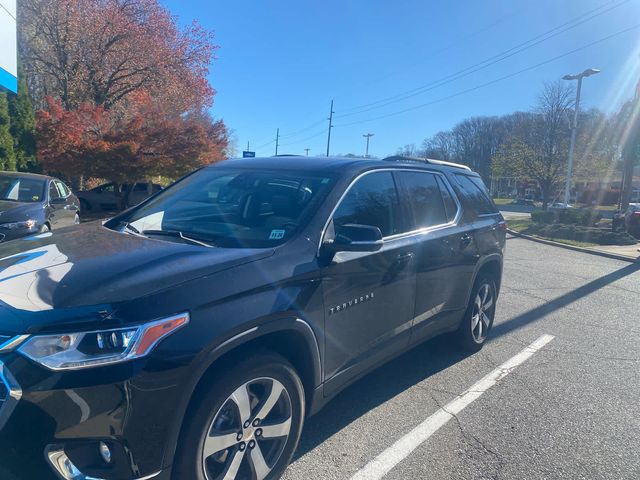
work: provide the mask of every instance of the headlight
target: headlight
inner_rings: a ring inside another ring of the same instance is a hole
[[[15,222],[0,224],[0,229],[8,229],[12,230],[17,229],[31,229],[38,223],[34,220],[30,219],[28,220],[19,222]]]
[[[97,331],[51,335],[40,335],[32,337],[19,348],[19,352],[34,361],[52,370],[72,370],[117,363],[145,356],[150,353],[159,342],[189,322],[189,315],[185,313],[179,315],[134,327]]]

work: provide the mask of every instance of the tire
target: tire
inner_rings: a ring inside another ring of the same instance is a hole
[[[173,480],[218,480],[224,478],[272,480],[280,478],[286,469],[298,444],[302,429],[305,411],[304,389],[296,370],[282,357],[274,353],[264,352],[240,361],[200,392],[188,412],[182,431],[172,476]],[[268,412],[263,423],[253,424],[260,413]],[[233,468],[236,474],[225,477]],[[288,428],[288,436],[279,436]],[[246,409],[238,405],[247,405],[246,398],[250,399]],[[273,396],[274,388],[280,393]]]
[[[458,330],[456,333],[456,339],[461,348],[468,351],[479,351],[486,342],[494,321],[497,296],[497,291],[495,279],[490,275],[486,274],[480,276],[475,282],[466,312]],[[478,309],[481,304],[483,314],[478,315]]]

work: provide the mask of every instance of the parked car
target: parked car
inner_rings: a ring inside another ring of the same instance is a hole
[[[63,182],[57,179],[46,176],[26,173],[10,172],[0,172],[0,242],[4,242],[33,234],[47,231],[79,223],[79,203],[77,198]]]
[[[125,193],[127,189],[131,189],[127,203],[127,207],[133,206],[139,204],[151,195],[156,193],[162,190],[162,186],[145,182],[138,182],[132,185],[128,184],[123,184],[117,187],[114,183],[106,183],[89,190],[77,192],[77,195],[80,201],[82,211],[118,211],[119,196]]]
[[[570,209],[574,208],[573,205],[560,202],[555,202],[548,206],[548,210],[563,210]]]
[[[533,199],[521,198],[517,198],[513,200],[512,204],[515,205],[519,205],[534,206],[535,204],[534,200]]]
[[[306,416],[316,413],[338,392],[387,360],[436,335],[451,332],[465,349],[478,350],[483,346],[492,327],[502,274],[506,226],[478,175],[463,166],[433,161],[274,157],[220,162],[195,172],[140,205],[101,224],[89,223],[48,236],[0,245],[0,336],[0,447],[0,455],[9,451],[13,461],[24,459],[44,477],[53,470],[63,479],[279,479],[293,456]]]
[[[636,237],[640,237],[640,203],[631,203],[628,207],[624,214],[624,223],[626,231],[630,234]]]

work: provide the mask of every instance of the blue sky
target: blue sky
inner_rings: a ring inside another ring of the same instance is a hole
[[[276,128],[281,128],[281,153],[303,154],[307,147],[312,155],[326,152],[326,130],[330,99],[335,100],[331,154],[364,153],[364,133],[374,133],[369,153],[380,156],[396,152],[397,148],[410,143],[420,144],[424,138],[451,127],[466,117],[499,114],[531,108],[543,83],[589,67],[602,68],[602,73],[584,81],[583,105],[611,111],[631,95],[640,75],[640,28],[617,34],[640,24],[640,0],[382,0],[161,0],[184,24],[195,19],[214,32],[220,48],[209,78],[217,93],[213,113],[232,129],[240,152],[249,140],[259,155],[273,155]],[[529,47],[483,69],[471,67],[519,46]],[[613,35],[619,35],[524,72],[518,72]],[[482,87],[481,85],[514,74],[510,78]],[[407,92],[414,94],[408,98],[397,97]]]

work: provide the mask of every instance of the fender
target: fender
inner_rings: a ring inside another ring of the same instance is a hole
[[[502,272],[503,264],[503,260],[501,254],[497,253],[493,253],[481,258],[476,264],[473,275],[473,281],[470,283],[467,295],[468,300],[467,305],[470,300],[473,288],[477,279],[477,277],[481,269],[487,264],[491,262],[496,262],[500,265],[500,269]],[[497,286],[497,293],[499,293],[500,287],[500,283]]]
[[[177,413],[169,435],[167,449],[164,454],[163,468],[167,468],[172,464],[176,451],[180,433],[188,408],[198,384],[211,366],[225,354],[246,344],[251,341],[272,333],[293,331],[302,335],[308,346],[313,366],[313,378],[314,384],[310,396],[322,383],[322,364],[319,343],[311,326],[304,320],[295,316],[288,316],[268,320],[227,338],[217,343],[209,350],[201,353],[194,362],[197,369],[189,380],[184,390],[184,395],[177,409]]]

